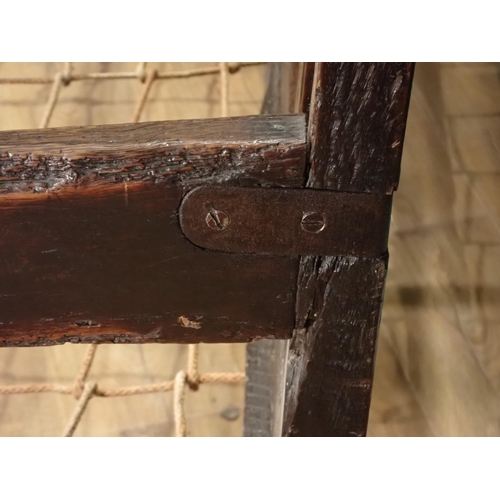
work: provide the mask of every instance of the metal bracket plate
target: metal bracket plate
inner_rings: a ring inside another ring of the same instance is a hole
[[[187,238],[195,245],[208,249],[239,253],[265,253],[283,255],[340,255],[366,257],[381,256],[387,249],[387,243],[392,197],[387,195],[349,193],[321,190],[225,187],[208,186],[194,189],[184,197],[179,212],[181,228]]]

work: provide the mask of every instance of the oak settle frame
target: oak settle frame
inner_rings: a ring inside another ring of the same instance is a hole
[[[0,346],[49,345],[66,342],[251,342],[248,349],[245,435],[305,435],[328,436],[361,435],[366,434],[377,334],[388,258],[386,249],[378,256],[360,257],[354,245],[343,255],[291,255],[221,251],[200,248],[187,239],[182,228],[182,205],[194,188],[229,186],[259,190],[291,188],[378,196],[388,202],[397,186],[413,66],[407,63],[308,63],[274,66],[264,108],[274,114],[251,117],[28,131],[0,132],[0,218],[3,236],[0,240]],[[205,202],[207,218],[225,207],[211,205],[210,193]],[[389,219],[381,219],[375,230],[386,240]],[[224,235],[246,226],[245,221],[232,219]],[[345,211],[332,217],[350,217]]]

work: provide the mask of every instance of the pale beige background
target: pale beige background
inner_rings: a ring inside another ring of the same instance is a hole
[[[403,158],[400,188],[395,195],[390,241],[390,262],[376,370],[369,435],[499,436],[500,432],[500,121],[500,73],[498,64],[418,64],[416,71]]]
[[[400,188],[395,196],[390,242],[390,267],[379,343],[369,436],[499,435],[500,353],[500,266],[500,84],[498,64],[419,64],[416,71],[404,153]],[[75,435],[116,436],[168,436],[173,434],[172,393],[104,399],[93,398]],[[73,82],[62,90],[50,126],[56,126],[129,122],[142,87],[138,80]],[[142,346],[100,345],[89,378],[113,387],[172,379],[177,371],[185,368],[187,350],[185,346],[146,345]],[[220,115],[220,84],[217,74],[184,80],[155,82],[141,120],[153,120],[212,117]],[[71,384],[85,351],[85,346],[64,345],[60,347],[0,349],[0,384],[51,381]],[[0,435],[59,435],[76,404],[71,396],[44,394],[0,396]],[[197,393],[187,392],[187,422],[189,435],[241,435],[244,387],[204,386]],[[35,128],[40,122],[51,85],[0,85],[0,129]],[[230,77],[230,115],[258,114],[264,90],[265,67],[249,67]],[[244,367],[244,345],[201,346],[201,371],[241,371]],[[59,64],[11,64],[0,64],[0,76],[50,76],[63,67]],[[135,63],[76,64],[76,71],[134,71]],[[192,68],[201,64],[161,64],[154,64],[161,70]]]

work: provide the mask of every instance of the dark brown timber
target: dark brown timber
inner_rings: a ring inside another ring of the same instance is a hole
[[[362,436],[366,433],[372,384],[375,352],[388,256],[384,253],[376,258],[307,256],[301,258],[297,294],[296,327],[288,355],[287,377],[283,433],[292,436]],[[309,121],[310,169],[306,182],[306,187],[339,191],[390,195],[397,187],[413,66],[408,63],[317,63]]]
[[[46,345],[65,342],[208,342],[249,341],[260,337],[288,338],[293,330],[297,256],[239,255],[199,249],[183,236],[178,219],[178,209],[183,196],[193,188],[209,184],[258,187],[301,187],[303,180],[306,148],[304,116],[296,115],[184,121],[96,127],[2,132],[0,137],[0,345]]]
[[[92,185],[119,185],[123,190],[124,182],[144,182],[150,184],[180,184],[185,188],[204,183],[230,183],[238,185],[282,187],[297,186],[303,171],[305,140],[304,116],[254,116],[214,119],[173,121],[86,127],[78,127],[0,132],[0,193],[19,192],[43,193],[60,191],[64,188],[82,188]]]

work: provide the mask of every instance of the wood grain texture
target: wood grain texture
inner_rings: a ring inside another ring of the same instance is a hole
[[[307,182],[308,187],[345,191],[391,194],[397,187],[405,126],[409,100],[408,93],[412,72],[412,65],[408,63],[332,63],[321,65],[316,75],[309,128],[311,146],[310,165],[311,171]]]
[[[295,436],[363,436],[366,432],[373,374],[375,350],[387,265],[387,253],[370,259],[354,257],[302,257],[299,272],[296,314],[296,329],[289,351],[283,434]],[[391,194],[397,185],[412,69],[410,64],[336,63],[317,63],[308,132],[310,139],[310,170],[306,183],[308,187],[334,190]]]
[[[302,173],[304,157],[304,118],[300,116],[255,116],[253,117],[174,121],[88,127],[72,127],[56,129],[24,131],[6,131],[0,133],[0,193],[17,192],[42,192],[60,190],[65,187],[84,187],[90,183],[111,184],[126,182],[182,183],[188,187],[208,178],[213,182],[233,182],[237,184],[280,186],[296,185]]]
[[[66,342],[240,342],[262,337],[289,338],[293,327],[294,284],[297,271],[297,258],[265,255],[233,255],[202,250],[185,240],[179,225],[177,212],[183,195],[191,189],[205,183],[276,186],[301,184],[305,162],[304,118],[299,116],[261,117],[137,125],[1,133],[3,193],[0,197],[0,217],[2,232],[0,243],[0,307],[1,311],[0,345],[43,345]],[[200,328],[186,328],[182,316],[198,324]]]
[[[284,422],[288,435],[325,436],[361,436],[366,432],[372,382],[376,340],[388,257],[376,259],[365,259],[347,257],[303,258],[299,272],[299,293],[314,294],[315,302],[302,329],[297,329],[292,340],[288,357],[287,394]],[[298,315],[304,305],[299,294]]]

